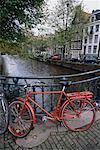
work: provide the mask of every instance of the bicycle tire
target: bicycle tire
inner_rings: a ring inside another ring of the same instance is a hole
[[[72,100],[64,105],[64,106],[62,110],[62,121],[64,126],[69,128],[70,130],[75,131],[85,131],[89,129],[91,127],[95,120],[95,108],[88,100],[84,99],[74,99]]]
[[[0,95],[0,134],[4,134],[6,131],[8,127],[9,117],[9,113],[8,104],[6,98],[5,98],[3,93],[1,94]]]
[[[33,123],[32,114],[30,108],[25,104],[24,103],[24,102],[16,100],[17,101],[12,102],[9,106],[10,113],[9,122],[9,126],[8,128],[11,133],[16,137],[24,137],[31,131]],[[23,107],[23,112],[21,112],[22,110]],[[22,113],[22,115],[19,114]]]

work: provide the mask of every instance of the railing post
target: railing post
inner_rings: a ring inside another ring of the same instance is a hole
[[[52,101],[53,99],[53,95],[51,93],[50,100],[50,111],[53,111],[53,105]],[[52,85],[51,87],[50,85],[50,91],[54,90],[53,89]]]
[[[44,94],[42,94],[42,106],[44,109]],[[42,92],[44,92],[44,89],[42,84]]]
[[[34,110],[36,113],[36,106],[34,104]],[[35,86],[33,86],[33,92],[35,92]],[[33,95],[33,98],[35,102],[35,95]]]
[[[100,82],[97,87],[97,102],[98,100],[100,104]]]

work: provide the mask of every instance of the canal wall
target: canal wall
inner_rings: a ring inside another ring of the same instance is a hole
[[[91,64],[83,63],[73,62],[69,62],[55,61],[46,61],[50,64],[54,64],[64,67],[72,69],[78,71],[84,72],[85,71],[89,71],[93,70],[100,69],[100,65],[98,64]]]
[[[86,63],[74,62],[68,61],[70,62],[66,61],[63,61],[59,60],[55,61],[51,60],[47,60],[43,61],[42,59],[36,58],[32,58],[37,60],[40,61],[41,61],[47,64],[56,65],[64,67],[70,69],[75,70],[81,72],[90,71],[100,69],[100,64]]]

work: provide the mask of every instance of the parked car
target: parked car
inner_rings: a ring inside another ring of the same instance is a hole
[[[71,59],[70,60],[70,61],[75,62],[79,62],[81,60],[77,58],[73,58]]]
[[[97,62],[99,65],[100,61],[100,58],[97,58]]]
[[[93,56],[89,55],[88,55],[84,58],[84,62],[87,63],[97,63],[97,58]]]
[[[54,55],[53,55],[51,59],[54,60],[61,60],[61,56],[57,54],[56,54]]]

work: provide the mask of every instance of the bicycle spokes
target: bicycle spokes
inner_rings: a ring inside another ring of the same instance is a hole
[[[78,100],[72,100],[71,102],[65,105],[62,111],[62,120],[65,126],[74,131],[82,131],[86,130],[93,124],[95,117],[95,113],[93,108],[94,108],[92,104],[88,101]]]
[[[1,97],[0,98],[0,134],[3,134],[6,130],[8,126],[8,105],[6,100],[4,96],[3,96]]]
[[[20,101],[17,101],[13,102],[10,106],[11,113],[10,114],[10,119],[9,130],[14,136],[23,137],[27,135],[31,129],[33,120],[32,117],[31,111],[30,111],[29,107],[22,102]]]

